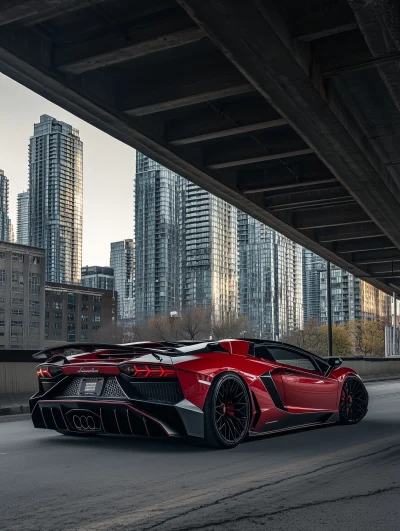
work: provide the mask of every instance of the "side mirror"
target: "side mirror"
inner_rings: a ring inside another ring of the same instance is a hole
[[[340,366],[343,362],[344,361],[340,358],[338,358],[330,357],[326,359],[326,360],[329,366],[333,368]]]

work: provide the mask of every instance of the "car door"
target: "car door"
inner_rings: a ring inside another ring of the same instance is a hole
[[[267,347],[273,359],[281,366],[273,371],[274,375],[274,379],[280,378],[282,383],[283,393],[282,401],[288,412],[297,413],[316,411],[333,411],[337,409],[337,404],[338,382],[325,376],[318,365],[312,357],[289,348],[277,346],[278,347]]]

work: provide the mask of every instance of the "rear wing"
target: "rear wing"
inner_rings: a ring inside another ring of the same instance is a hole
[[[111,351],[114,353],[121,352],[131,352],[133,347],[129,345],[108,344],[102,343],[67,343],[64,345],[46,348],[32,355],[33,359],[38,360],[48,360],[56,357],[65,358],[68,354],[79,353],[89,353],[99,349]]]

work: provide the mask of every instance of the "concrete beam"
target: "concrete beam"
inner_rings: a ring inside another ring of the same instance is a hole
[[[400,57],[400,8],[399,3],[395,0],[376,1],[372,2],[368,0],[347,0],[352,9],[374,59],[378,59],[390,55]],[[400,110],[400,78],[398,66],[398,62],[392,61],[380,61],[377,64],[382,79],[386,85],[391,96],[398,109]]]
[[[206,141],[216,139],[232,136],[240,134],[253,132],[277,127],[288,124],[285,119],[280,118],[275,120],[266,121],[252,124],[234,127],[201,134],[188,137],[179,138],[174,140],[169,140],[170,143],[175,146],[184,145]]]
[[[265,195],[265,205],[269,210],[274,211],[323,206],[331,204],[341,204],[349,202],[355,202],[354,198],[351,197],[346,190],[338,184],[337,187],[321,189],[315,188],[309,190],[271,195]]]
[[[208,165],[208,169],[220,169],[252,164],[260,162],[275,160],[312,154],[313,150],[310,148],[303,149],[292,151],[260,156],[255,157],[251,157],[218,163]]]
[[[330,94],[329,101],[325,92],[325,84],[316,64],[312,64],[312,56],[307,48],[296,46],[289,26],[270,2],[266,3],[261,0],[238,0],[233,3],[229,0],[176,0],[208,35],[226,56],[265,98],[272,104],[322,160],[344,186],[356,199],[367,214],[364,218],[360,215],[359,222],[371,218],[400,249],[400,227],[397,221],[400,203],[386,184],[386,174],[381,161],[377,160],[368,140],[355,121],[342,124],[342,118],[348,116],[339,100],[335,100],[335,94]],[[313,66],[313,80],[308,74]]]
[[[390,278],[397,273],[400,274],[400,261],[392,261],[394,262],[381,263],[374,265],[368,265],[367,269],[367,273],[372,276],[376,276],[380,278]]]
[[[400,53],[394,53],[396,54],[391,54],[381,57],[379,57],[364,61],[360,62],[353,62],[344,66],[335,69],[323,71],[322,74],[325,78],[329,78],[348,73],[349,72],[354,72],[393,64],[400,59]]]
[[[296,40],[302,42],[308,42],[332,35],[349,31],[358,27],[352,12],[345,0],[337,0],[334,2],[296,2],[291,7],[291,15],[293,23],[293,34]]]
[[[357,205],[348,205],[339,207],[334,206],[330,206],[323,208],[317,208],[312,210],[302,211],[296,211],[293,215],[293,224],[300,230],[347,225],[368,221],[368,215]]]
[[[213,79],[205,79],[187,84],[170,87],[151,92],[145,95],[136,96],[136,106],[132,100],[131,106],[127,101],[122,102],[123,108],[127,115],[134,116],[142,116],[179,108],[226,97],[253,92],[254,88],[248,83],[238,74],[234,74],[224,77],[223,76]],[[129,99],[133,99],[134,95],[133,92]]]
[[[76,75],[92,70],[135,59],[166,50],[195,42],[205,37],[204,32],[196,26],[176,30],[170,29],[169,33],[164,33],[166,24],[164,23],[150,28],[128,32],[126,36],[113,33],[107,36],[103,36],[96,39],[87,40],[83,43],[79,43],[69,48],[56,49],[54,63],[61,71]]]
[[[388,249],[384,250],[379,250],[360,252],[354,252],[352,255],[352,262],[362,265],[384,263],[398,261],[400,260],[400,252],[397,250]]]
[[[350,226],[325,228],[315,231],[316,239],[320,242],[325,244],[326,243],[348,241],[356,240],[361,237],[366,238],[378,238],[383,236],[382,230],[378,227],[370,220],[370,221],[355,224]]]
[[[377,237],[369,238],[365,237],[360,239],[343,242],[340,242],[335,245],[335,251],[340,254],[351,253],[359,251],[371,251],[385,249],[396,249],[395,245],[386,237]]]
[[[25,24],[36,24],[44,21],[50,18],[64,14],[73,11],[79,10],[97,3],[103,2],[105,0],[12,0],[1,3],[0,7],[0,26],[19,21]]]
[[[311,33],[305,33],[299,34],[295,36],[295,40],[302,42],[308,42],[320,39],[325,37],[342,33],[354,30],[358,28],[358,24],[355,22],[350,22],[348,23],[344,23],[339,25],[331,24],[327,27],[317,30],[312,31]]]
[[[327,178],[323,179],[316,179],[308,181],[294,181],[290,183],[283,183],[279,185],[268,186],[268,184],[251,188],[247,188],[242,190],[244,194],[251,194],[263,192],[267,192],[291,189],[324,185],[338,182],[336,178]]]

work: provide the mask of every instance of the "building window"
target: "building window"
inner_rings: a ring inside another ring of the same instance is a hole
[[[23,315],[23,309],[17,308],[12,308],[11,311],[11,315]]]
[[[95,331],[99,330],[100,326],[94,325],[93,327],[92,325],[92,330]]]
[[[30,264],[38,264],[36,265],[40,264],[40,257],[38,256],[31,255],[30,254],[29,259]]]
[[[12,256],[12,261],[15,262],[23,262],[24,258],[24,255],[19,253],[14,253],[13,251]]]
[[[75,321],[76,317],[77,316],[73,313],[68,313],[68,321]]]
[[[58,301],[54,301],[53,304],[53,309],[62,309],[62,302]]]
[[[32,316],[39,316],[40,314],[40,301],[30,301],[29,304],[29,314]],[[48,313],[47,311],[46,313]]]
[[[58,322],[54,323],[54,329],[62,329],[62,323]]]
[[[32,294],[39,294],[40,292],[41,275],[39,274],[33,273],[29,273],[29,293]]]
[[[76,298],[75,293],[68,293],[68,303],[75,303]]]
[[[100,322],[100,316],[98,315],[94,315],[92,320],[94,321],[92,322]]]
[[[93,302],[96,303],[100,303],[101,301],[101,296],[93,296]]]
[[[68,310],[71,311],[75,311],[76,309],[76,305],[74,304],[68,303]]]
[[[86,333],[81,333],[81,341],[87,341],[88,339],[88,334]]]
[[[2,261],[6,260],[6,253],[4,252],[0,252],[0,261]]]
[[[87,302],[88,300],[88,295],[83,295],[81,296],[82,302]]]
[[[93,311],[94,313],[99,312],[101,312],[101,306],[99,305],[94,304],[93,307]]]
[[[82,304],[81,306],[81,310],[84,311],[88,311],[88,304]]]
[[[81,325],[81,330],[88,330],[88,325],[84,324]]]
[[[54,319],[62,319],[62,312],[56,311],[54,311],[53,316]]]
[[[88,320],[88,315],[84,314],[82,314],[81,317],[81,322],[87,322]]]

